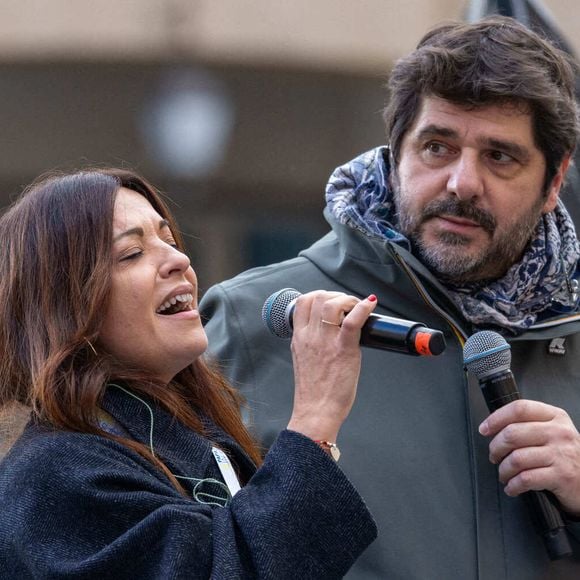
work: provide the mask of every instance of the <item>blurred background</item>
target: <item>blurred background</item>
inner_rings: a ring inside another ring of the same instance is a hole
[[[89,165],[110,165],[134,168],[170,196],[203,290],[249,267],[285,259],[318,238],[327,229],[321,214],[327,177],[335,167],[384,141],[381,112],[385,99],[384,85],[393,62],[411,50],[425,31],[443,20],[461,20],[483,3],[451,0],[0,0],[0,205],[5,208],[34,177],[53,169],[73,169]],[[580,10],[576,0],[546,0],[542,2],[576,52],[580,51]]]

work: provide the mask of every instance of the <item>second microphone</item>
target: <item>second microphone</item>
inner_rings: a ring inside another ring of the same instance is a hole
[[[445,349],[446,345],[443,332],[428,328],[422,323],[386,316],[371,314],[362,329],[360,344],[363,346],[391,351],[416,356],[428,356],[441,354]],[[291,288],[285,288],[274,293],[265,300],[262,310],[262,318],[269,331],[281,338],[291,338],[293,329],[292,322],[294,308],[297,300],[301,293]]]

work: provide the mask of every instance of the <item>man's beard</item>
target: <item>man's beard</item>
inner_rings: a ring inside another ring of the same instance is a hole
[[[458,285],[470,282],[481,282],[502,277],[512,265],[520,259],[537,226],[545,199],[541,196],[528,212],[502,230],[498,230],[497,222],[493,215],[467,202],[451,197],[444,199],[431,201],[421,210],[419,215],[412,215],[404,199],[409,199],[411,193],[401,196],[400,188],[395,189],[395,199],[397,207],[398,223],[400,230],[413,244],[413,252],[440,280]],[[470,238],[457,233],[441,231],[435,234],[437,241],[427,244],[422,233],[423,225],[430,219],[440,215],[454,216],[471,220],[483,228],[489,237],[491,243],[475,252],[469,251]],[[460,251],[462,247],[466,248],[465,252]]]

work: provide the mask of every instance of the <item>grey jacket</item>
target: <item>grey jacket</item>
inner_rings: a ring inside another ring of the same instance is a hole
[[[574,524],[569,524],[575,555],[570,559],[551,562],[521,499],[504,495],[495,466],[488,461],[488,441],[477,433],[477,427],[488,413],[478,385],[463,371],[462,341],[473,332],[436,279],[408,252],[384,239],[373,238],[340,224],[326,214],[333,231],[295,258],[285,262],[251,270],[208,290],[201,304],[212,352],[250,403],[249,419],[266,444],[288,423],[292,403],[293,381],[289,343],[269,334],[259,317],[262,305],[270,294],[286,286],[305,292],[316,289],[339,290],[362,297],[374,292],[378,297],[377,313],[420,321],[445,333],[448,349],[439,357],[413,357],[365,348],[357,400],[340,434],[341,466],[365,499],[379,525],[379,539],[361,557],[347,577],[356,579],[527,580],[580,578],[580,535]],[[546,322],[543,327],[532,329],[512,341],[513,370],[523,396],[564,408],[580,427],[580,318],[575,315]],[[564,338],[564,354],[550,354],[549,348],[554,338]]]

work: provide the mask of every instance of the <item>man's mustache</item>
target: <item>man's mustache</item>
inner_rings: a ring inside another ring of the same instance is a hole
[[[427,204],[423,210],[421,217],[422,224],[429,219],[443,215],[452,216],[471,220],[484,229],[491,235],[494,233],[497,224],[495,219],[490,213],[475,206],[472,203],[454,199],[447,199],[443,200],[435,200]]]

